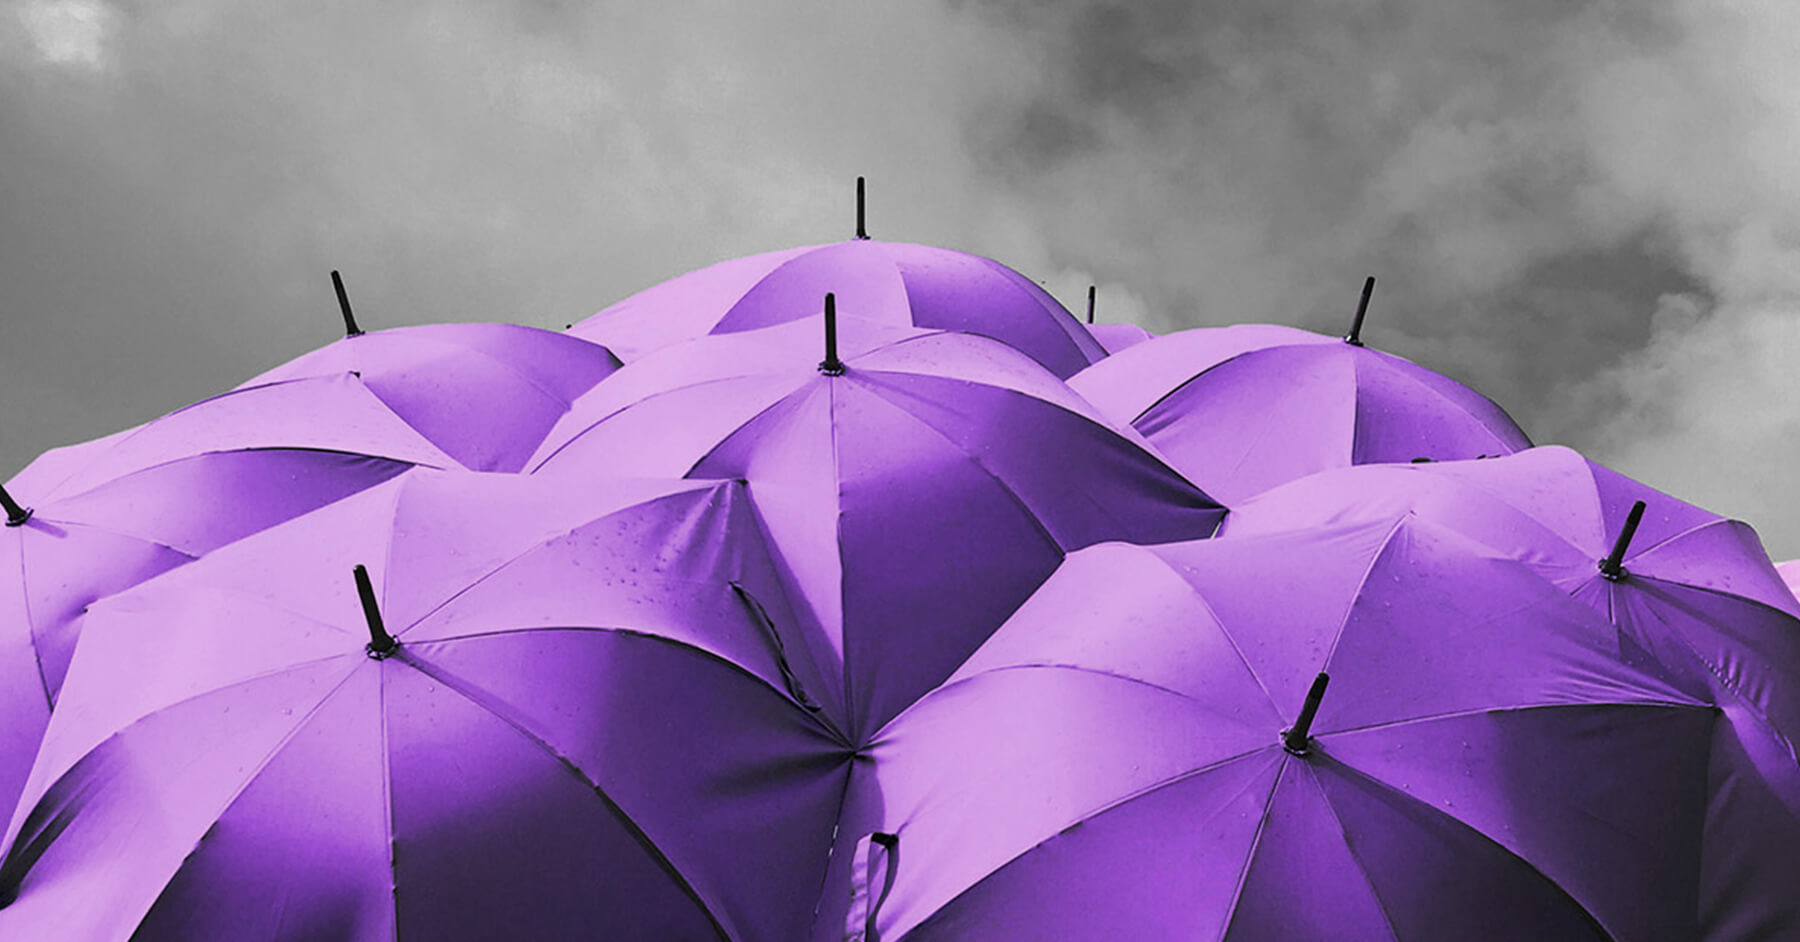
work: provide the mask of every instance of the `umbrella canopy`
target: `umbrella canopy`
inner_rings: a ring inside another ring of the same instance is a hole
[[[1109,356],[1142,342],[1152,339],[1156,336],[1138,325],[1126,323],[1109,323],[1107,324],[1091,324],[1087,327],[1090,333],[1102,346]]]
[[[1795,596],[1800,600],[1800,560],[1791,560],[1777,564],[1777,571],[1784,583]]]
[[[328,377],[256,387],[218,396],[104,439],[47,453],[10,480],[3,493],[16,507],[0,538],[0,659],[0,804],[15,798],[61,686],[88,607],[97,600],[256,531],[380,483],[415,465],[455,467],[456,461],[398,420],[348,377]]]
[[[517,471],[573,401],[621,365],[606,348],[564,334],[509,324],[464,323],[423,325],[350,335],[253,378],[239,389],[316,377],[345,377],[363,387],[409,426],[472,471]]]
[[[628,363],[669,344],[709,334],[722,334],[775,325],[816,314],[821,296],[833,291],[847,311],[891,325],[962,331],[988,336],[1016,348],[1064,379],[1105,356],[1105,351],[1063,306],[1030,279],[995,261],[962,252],[914,244],[861,240],[797,248],[725,261],[678,277],[632,296],[571,327],[571,334],[606,345]]]
[[[874,925],[882,939],[1695,939],[1695,888],[1715,709],[1638,659],[1601,620],[1517,564],[1476,554],[1460,536],[1410,517],[1382,524],[1151,547],[1104,544],[1076,554],[947,682],[890,723],[866,749],[872,761],[845,814],[847,833],[881,832],[890,854],[855,870],[841,863],[829,900],[850,924]]]
[[[1715,744],[1713,810],[1721,839],[1708,841],[1703,911],[1716,938],[1752,937],[1783,920],[1800,920],[1800,900],[1772,912],[1766,900],[1794,897],[1783,885],[1794,866],[1770,868],[1763,859],[1769,848],[1800,847],[1800,605],[1785,587],[1751,527],[1686,504],[1560,447],[1538,447],[1502,459],[1343,469],[1296,481],[1242,505],[1221,529],[1221,537],[1245,536],[1354,520],[1374,521],[1410,512],[1474,538],[1496,555],[1521,561],[1565,592],[1610,620],[1622,636],[1719,703],[1726,721]],[[1747,908],[1739,903],[1746,897],[1765,901]]]
[[[705,338],[630,364],[579,402],[531,467],[549,470],[744,479],[788,573],[793,597],[805,599],[817,621],[811,636],[816,663],[842,668],[819,696],[854,736],[873,729],[948,675],[1054,569],[1064,551],[1108,539],[1154,542],[1209,536],[1224,511],[1129,435],[1118,433],[1035,361],[984,337],[844,319],[844,347],[820,364],[820,316],[763,330]]]
[[[415,472],[240,542],[96,606],[0,861],[0,936],[24,939],[554,938],[789,939],[802,932],[819,885],[851,751],[806,705],[804,652],[782,642],[792,623],[739,485],[728,482],[612,482],[606,489],[520,476]]]
[[[1377,462],[1406,462],[1415,458],[1452,459],[1505,454],[1531,446],[1527,437],[1498,406],[1467,387],[1399,357],[1333,337],[1275,325],[1240,325],[1173,332],[1122,350],[1070,379],[1070,385],[1115,422],[1132,425],[1159,447],[1173,465],[1229,505],[1274,486],[1328,468]]]

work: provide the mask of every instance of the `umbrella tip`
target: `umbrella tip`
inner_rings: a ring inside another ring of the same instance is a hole
[[[1095,323],[1095,309],[1096,289],[1095,285],[1090,284],[1087,294],[1087,324],[1092,325]]]
[[[1376,280],[1374,276],[1367,276],[1363,287],[1359,304],[1350,332],[1343,338],[1346,343],[1357,346],[1363,346],[1360,336],[1360,331],[1369,305]]]
[[[856,182],[856,233],[855,238],[859,240],[866,240],[870,237],[866,233],[865,217],[865,177],[858,175]]]
[[[32,509],[20,505],[6,490],[4,486],[0,486],[0,507],[4,508],[6,515],[5,525],[9,527],[16,527],[22,525],[29,520],[33,513]]]
[[[392,654],[400,643],[386,631],[377,603],[370,579],[365,566],[357,563],[352,570],[371,638],[366,650],[371,659],[384,659]]]
[[[350,303],[339,271],[333,270],[330,274],[345,325],[346,337],[360,336],[364,333],[356,324]]]
[[[845,371],[845,366],[838,357],[837,346],[837,331],[835,297],[834,293],[829,292],[825,294],[824,309],[825,341],[825,358],[818,364],[818,370],[825,375],[832,376],[842,375]]]
[[[1293,726],[1281,731],[1280,738],[1283,748],[1292,755],[1303,756],[1308,754],[1312,745],[1310,730],[1329,680],[1327,672],[1320,672],[1316,676],[1307,694],[1300,713]]]
[[[1645,501],[1639,500],[1634,503],[1609,555],[1598,562],[1598,567],[1602,577],[1610,581],[1620,581],[1629,573],[1622,565],[1622,561],[1647,506]]]

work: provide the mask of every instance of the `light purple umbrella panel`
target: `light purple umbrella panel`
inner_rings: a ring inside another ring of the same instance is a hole
[[[336,271],[332,273],[347,330],[344,338],[266,372],[244,383],[239,389],[314,377],[346,377],[360,384],[405,423],[472,471],[517,471],[575,399],[619,367],[619,360],[603,347],[564,334],[516,325],[483,323],[429,324],[364,333],[356,324]]]
[[[1317,471],[1356,464],[1508,454],[1531,445],[1527,437],[1501,408],[1462,384],[1396,356],[1344,339],[1271,324],[1177,331],[1124,349],[1069,380],[1072,387],[1117,423],[1132,425],[1154,443],[1175,467],[1230,506],[1266,489]]]
[[[495,939],[791,939],[803,932],[818,891],[852,751],[807,698],[805,653],[787,636],[793,624],[739,485],[731,482],[558,481],[551,477],[417,471],[250,538],[96,605],[10,834],[0,872],[0,937],[22,939],[288,940]]]
[[[1800,923],[1800,896],[1791,892],[1791,873],[1800,870],[1800,605],[1783,584],[1752,529],[1666,495],[1560,447],[1541,447],[1490,460],[1339,469],[1296,481],[1242,505],[1220,530],[1224,539],[1412,514],[1473,538],[1494,555],[1520,561],[1609,621],[1609,631],[1718,703],[1726,720],[1715,740],[1702,909],[1707,938],[1760,938]]]
[[[209,399],[101,440],[45,453],[4,487],[7,523],[0,536],[0,685],[0,805],[15,798],[58,693],[89,604],[229,542],[384,481],[415,465],[454,467],[457,462],[414,431],[347,378],[328,377],[241,390]]]
[[[1155,457],[1134,434],[1117,432],[1043,367],[1001,343],[974,335],[885,325],[845,316],[842,350],[816,315],[763,330],[703,338],[628,365],[578,403],[531,467],[568,473],[617,473],[743,479],[784,564],[791,592],[817,619],[809,638],[815,662],[840,671],[819,697],[853,736],[872,730],[946,676],[1053,570],[1065,551],[1109,539],[1156,542],[1209,536],[1224,510]]]
[[[1518,564],[1477,554],[1463,538],[1410,516],[1387,524],[1147,547],[1108,543],[1076,553],[951,679],[890,722],[868,745],[842,826],[847,835],[880,835],[836,867],[814,939],[849,937],[872,927],[883,942],[982,939],[1364,940],[1693,939],[1701,836],[1707,824],[1707,761],[1718,712],[1614,642],[1598,617]]]
[[[1064,379],[1103,357],[1106,352],[1061,304],[1030,279],[991,259],[949,249],[912,244],[861,239],[749,256],[708,266],[642,291],[572,326],[571,334],[605,345],[628,362],[678,341],[770,326],[817,315],[821,296],[833,291],[846,311],[886,324],[976,333],[1007,343]]]
[[[1800,560],[1792,560],[1776,564],[1777,571],[1784,583],[1797,600],[1800,600]]]

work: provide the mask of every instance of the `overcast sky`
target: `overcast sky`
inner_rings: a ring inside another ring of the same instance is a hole
[[[1800,5],[1788,0],[1452,0],[1241,3],[972,0],[961,2],[622,3],[377,0],[295,2],[0,0],[0,475],[8,476],[45,448],[99,436],[215,393],[339,335],[328,270],[342,269],[365,329],[444,320],[504,320],[557,329],[665,278],[724,258],[850,236],[854,176],[869,177],[871,234],[980,252],[1042,280],[1073,309],[1097,281],[1103,319],[1136,321],[1156,331],[1262,320],[1342,333],[1366,272],[1381,280],[1364,339],[1470,383],[1507,408],[1538,443],[1561,443],[1695,503],[1754,523],[1777,560],[1800,555],[1800,501],[1792,498],[1800,426]]]

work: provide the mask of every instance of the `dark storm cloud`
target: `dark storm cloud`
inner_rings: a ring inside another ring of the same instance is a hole
[[[1510,409],[1539,440],[1569,443],[1690,500],[1756,521],[1779,555],[1800,553],[1800,510],[1771,485],[1800,455],[1796,383],[1774,367],[1759,367],[1752,335],[1776,345],[1793,331],[1796,292],[1775,273],[1795,249],[1796,189],[1764,164],[1796,141],[1795,13],[1779,4],[1621,3],[1029,3],[994,0],[966,8],[1028,41],[1044,71],[1035,97],[975,138],[986,168],[1046,219],[1048,258],[1132,288],[1151,328],[1266,320],[1342,332],[1364,272],[1382,279],[1367,338],[1472,383]]]

